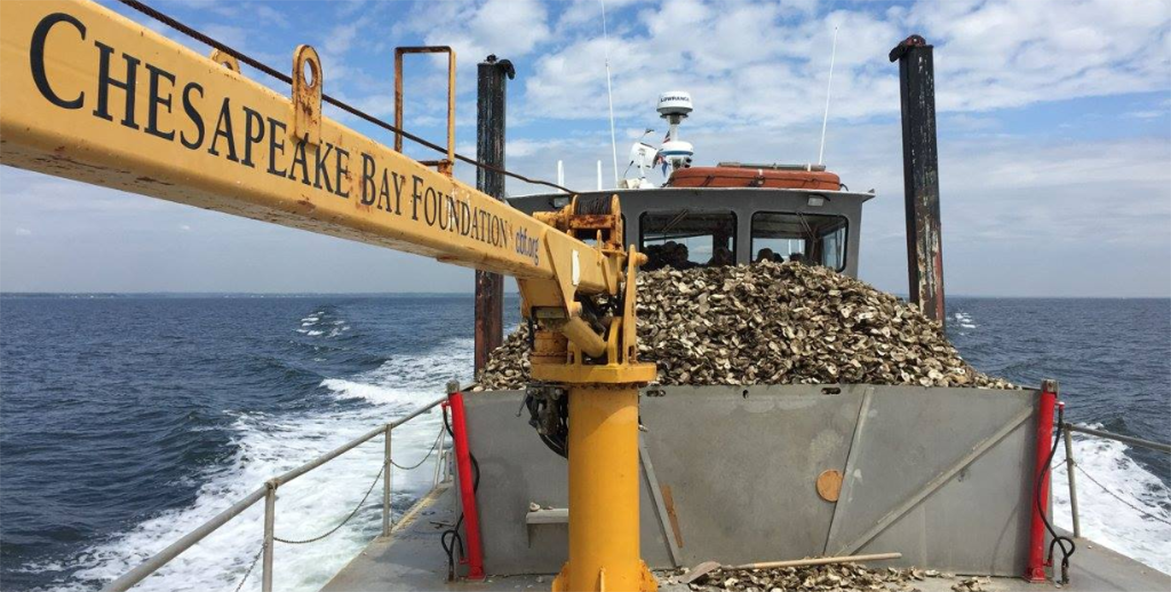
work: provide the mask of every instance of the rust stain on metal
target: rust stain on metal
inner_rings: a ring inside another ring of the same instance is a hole
[[[670,485],[660,484],[660,489],[666,509],[673,534],[675,538],[677,546],[681,548],[684,546],[672,492]]]
[[[241,70],[237,58],[215,47],[211,52],[209,58],[221,66],[239,74]]]
[[[174,184],[166,182],[147,176],[140,176],[136,177],[136,181],[144,183],[155,184],[167,186],[171,186]]]
[[[294,54],[292,95],[291,99],[293,106],[293,119],[290,133],[296,140],[302,140],[311,145],[319,145],[322,114],[322,101],[324,81],[320,58],[314,48],[308,45],[299,45]]]
[[[576,214],[570,222],[570,227],[576,229],[594,229],[609,228],[613,226],[613,216],[608,214]]]
[[[106,167],[78,161],[62,154],[55,155],[53,158],[36,158],[35,160],[46,164],[55,168],[68,169],[87,170],[93,172],[104,172],[111,170]]]

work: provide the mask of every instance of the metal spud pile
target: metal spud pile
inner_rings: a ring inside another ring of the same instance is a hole
[[[637,311],[640,360],[656,362],[661,385],[833,384],[866,384],[1016,388],[1006,381],[981,374],[964,362],[945,336],[939,324],[923,316],[916,307],[859,281],[826,268],[795,263],[762,262],[750,265],[658,270],[639,274]],[[524,325],[497,349],[477,379],[480,390],[524,389],[529,379],[528,330]]]

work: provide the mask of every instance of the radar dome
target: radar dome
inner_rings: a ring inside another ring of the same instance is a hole
[[[671,116],[686,117],[693,109],[691,96],[688,92],[680,91],[668,91],[659,95],[658,106],[657,110],[662,117],[666,118]]]

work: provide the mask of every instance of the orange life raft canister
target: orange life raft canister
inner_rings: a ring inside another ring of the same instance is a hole
[[[720,188],[743,187],[784,188],[826,190],[838,191],[841,187],[839,175],[827,171],[757,168],[721,166],[717,167],[696,167],[676,170],[669,179],[666,185],[672,187],[716,187]]]

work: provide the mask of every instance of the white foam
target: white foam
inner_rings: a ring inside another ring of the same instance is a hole
[[[969,313],[963,312],[958,312],[953,315],[954,320],[958,323],[960,327],[970,329],[979,327],[973,321]]]
[[[1075,434],[1073,438],[1074,458],[1081,470],[1075,470],[1081,530],[1084,537],[1127,555],[1171,575],[1171,526],[1145,516],[1129,505],[1137,507],[1147,514],[1171,521],[1171,493],[1159,478],[1129,457],[1125,452],[1129,447],[1119,442]],[[1054,460],[1052,485],[1054,523],[1067,530],[1072,530],[1072,522],[1067,471],[1063,446],[1059,448]],[[1088,478],[1087,473],[1131,505],[1118,500]]]
[[[199,475],[200,488],[193,505],[148,518],[127,532],[89,548],[60,567],[80,567],[64,590],[92,589],[97,581],[107,581],[124,573],[260,486],[264,481],[324,453],[386,421],[405,414],[443,394],[445,382],[453,378],[467,379],[472,363],[472,340],[453,340],[427,352],[398,356],[372,371],[349,377],[323,380],[322,385],[341,398],[366,400],[370,405],[343,412],[284,414],[247,413],[234,421],[236,454],[228,464]],[[309,538],[331,529],[351,512],[374,481],[382,458],[382,439],[377,438],[281,487],[277,501],[276,534],[291,539]],[[261,547],[263,527],[263,503],[258,503],[143,582],[136,590],[188,590],[233,589]],[[274,588],[281,590],[317,590],[354,557],[380,530],[381,485],[376,485],[365,507],[347,526],[323,541],[306,545],[276,544]],[[431,447],[442,423],[438,409],[397,428],[394,434],[395,461],[404,466],[415,464]],[[431,485],[433,460],[412,471],[394,470],[394,495],[399,504],[423,493]],[[244,588],[259,591],[259,563]]]
[[[320,384],[332,391],[340,399],[362,399],[378,405],[393,404],[399,404],[418,400],[417,392],[406,389],[402,389],[360,381],[344,379],[326,379]]]

